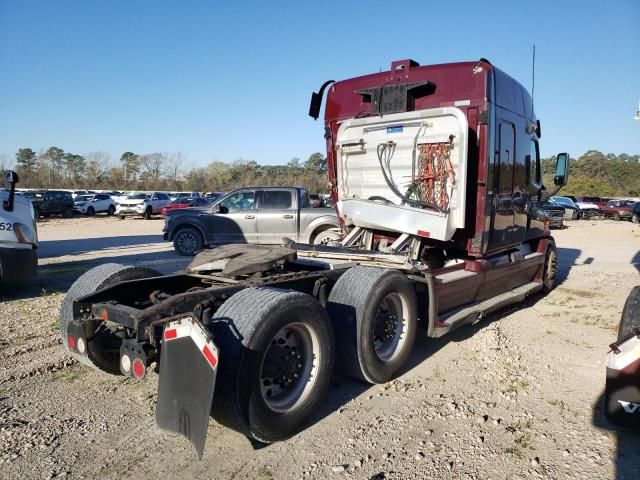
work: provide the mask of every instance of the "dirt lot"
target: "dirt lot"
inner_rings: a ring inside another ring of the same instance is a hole
[[[63,354],[57,331],[58,310],[66,288],[86,268],[105,261],[144,264],[168,273],[186,265],[160,237],[161,221],[94,219],[52,220],[40,225],[40,284],[26,291],[5,293],[0,312],[0,478],[286,478],[351,478],[396,479],[416,478],[505,479],[524,478],[637,479],[640,468],[640,434],[612,432],[602,417],[602,403],[607,345],[612,342],[626,295],[640,280],[640,227],[622,221],[572,222],[567,229],[554,232],[560,252],[560,284],[550,295],[531,297],[525,305],[495,314],[474,327],[465,327],[441,340],[419,337],[410,365],[401,377],[385,385],[367,386],[336,374],[328,395],[307,429],[289,441],[261,448],[211,421],[203,460],[198,462],[188,441],[155,428],[154,417],[157,376],[143,383],[102,375],[79,365]]]

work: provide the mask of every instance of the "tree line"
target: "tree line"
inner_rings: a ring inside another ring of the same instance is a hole
[[[116,163],[107,153],[96,152],[83,155],[67,152],[57,147],[51,147],[36,154],[31,148],[20,148],[16,154],[14,163],[5,155],[0,157],[0,167],[4,169],[13,165],[20,176],[20,186],[24,188],[71,188],[131,190],[147,190],[228,191],[241,186],[252,185],[305,185],[311,192],[328,192],[327,165],[324,154],[314,153],[304,161],[294,158],[284,165],[260,165],[257,161],[240,159],[230,163],[214,161],[203,167],[185,167],[186,158],[181,152],[138,154],[125,151]],[[568,185],[562,189],[563,194],[631,197],[640,197],[640,155],[606,154],[596,150],[590,150],[570,162],[570,179]],[[544,183],[552,190],[555,157],[541,160]]]
[[[117,163],[107,153],[98,152],[81,155],[65,151],[56,146],[37,153],[29,147],[19,149],[13,162],[5,155],[0,158],[0,166],[3,170],[14,166],[20,178],[20,188],[49,188],[125,190],[206,191],[228,191],[244,185],[305,185],[313,192],[328,192],[328,187],[326,158],[320,153],[313,153],[305,162],[293,157],[286,165],[260,165],[256,161],[239,159],[230,163],[214,161],[203,167],[185,168],[186,157],[180,152],[139,154],[131,152],[124,152]]]
[[[569,183],[562,189],[560,194],[626,197],[640,197],[640,155],[616,154],[605,154],[596,150],[590,150],[576,159],[571,159],[569,171]],[[555,167],[555,156],[541,161],[543,180],[548,190],[553,190],[553,175]]]

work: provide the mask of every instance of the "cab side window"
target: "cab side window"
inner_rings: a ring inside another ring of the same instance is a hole
[[[539,149],[538,142],[532,139],[530,143],[530,153],[526,156],[527,168],[527,182],[536,186],[540,186],[541,182],[541,171],[540,164]]]
[[[265,190],[263,192],[262,203],[261,208],[266,209],[290,209],[292,205],[292,195],[290,191]]]

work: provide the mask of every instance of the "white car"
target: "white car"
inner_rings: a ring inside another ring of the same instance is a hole
[[[113,215],[116,210],[116,203],[108,194],[93,194],[91,195],[78,195],[74,201],[74,212],[92,216],[98,213],[106,213],[109,215]]]
[[[171,203],[171,199],[168,194],[161,192],[156,192],[152,193],[139,193],[128,195],[117,203],[116,213],[122,220],[127,216],[142,216],[146,219],[150,219],[152,215],[159,214],[161,209],[165,206]]]

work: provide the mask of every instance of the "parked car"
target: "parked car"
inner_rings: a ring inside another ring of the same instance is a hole
[[[206,192],[204,195],[204,197],[211,200],[212,201],[214,201],[226,195],[226,192]]]
[[[170,211],[165,216],[164,239],[173,242],[176,252],[182,255],[192,255],[207,246],[231,243],[252,243],[278,245],[282,243],[284,237],[288,237],[295,241],[320,244],[340,238],[339,222],[335,210],[326,208],[310,208],[309,198],[305,189],[300,187],[248,187],[233,191],[209,207],[192,208]]]
[[[211,204],[211,200],[207,198],[184,198],[180,197],[164,207],[160,211],[161,215],[165,215],[169,211],[186,208],[193,207],[200,207],[207,206]]]
[[[622,220],[631,220],[632,216],[632,210],[636,202],[629,200],[610,200],[602,210],[605,218],[612,218],[617,221]]]
[[[572,197],[568,197],[576,200],[573,200],[580,209],[581,213],[581,218],[588,219],[602,215],[601,207],[602,201],[599,197],[594,197],[584,196]]]
[[[633,207],[632,209],[632,213],[631,220],[633,223],[640,223],[640,202],[636,202]]]
[[[574,203],[574,201],[567,197],[561,197],[555,196],[548,199],[553,203],[562,207],[565,209],[565,213],[564,220],[575,220],[580,218],[581,214],[580,208]]]
[[[174,192],[169,194],[172,201],[177,199],[178,198],[198,198],[201,196],[199,192]]]
[[[73,213],[74,204],[71,192],[54,190],[49,190],[45,191],[30,191],[23,194],[24,198],[29,198],[32,202],[36,217],[48,217],[51,215],[60,214],[65,218],[71,217]]]
[[[561,206],[551,201],[547,200],[539,201],[536,206],[542,210],[546,215],[549,221],[549,228],[563,228],[563,222],[565,214],[565,209]]]
[[[124,199],[117,203],[116,213],[122,220],[127,216],[142,216],[146,219],[150,219],[154,215],[159,214],[162,208],[171,203],[171,200],[168,194],[161,192],[155,192],[150,194],[146,193],[140,193],[128,195]]]
[[[101,194],[87,195],[81,195],[77,196],[74,202],[74,212],[91,216],[95,215],[97,213],[106,213],[109,215],[113,215],[116,210],[116,204],[110,195],[99,193]]]
[[[309,197],[311,207],[317,208],[326,206],[326,201],[324,197],[318,194],[310,194]]]

